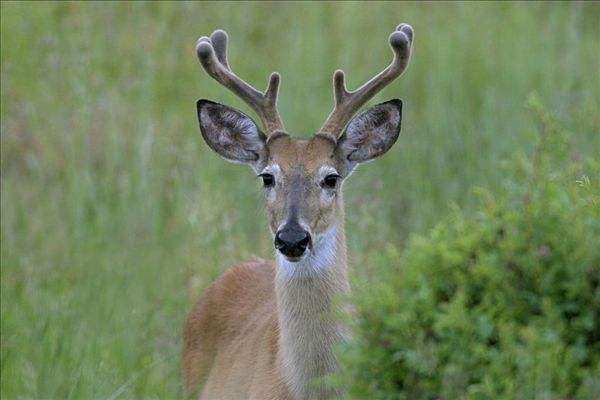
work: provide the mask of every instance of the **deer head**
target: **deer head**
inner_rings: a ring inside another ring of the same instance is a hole
[[[246,102],[258,115],[261,126],[239,110],[207,100],[197,101],[197,113],[203,138],[212,149],[228,161],[249,165],[261,179],[265,195],[270,228],[274,236],[274,246],[288,262],[297,262],[317,248],[320,238],[343,221],[342,183],[358,164],[372,160],[386,153],[398,138],[401,124],[402,102],[396,99],[373,106],[354,116],[367,101],[402,74],[409,62],[414,31],[408,24],[400,24],[388,38],[393,54],[393,59],[390,65],[355,91],[346,90],[344,71],[338,70],[333,74],[334,108],[321,128],[311,139],[295,139],[286,132],[276,107],[280,76],[276,73],[271,74],[265,93],[258,91],[233,73],[227,61],[227,34],[221,30],[214,31],[210,37],[202,37],[198,40],[196,48],[200,62],[207,73]]]

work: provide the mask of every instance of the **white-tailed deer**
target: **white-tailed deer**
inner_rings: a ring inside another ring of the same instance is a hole
[[[196,50],[202,66],[209,75],[243,99],[260,117],[264,131],[249,117],[235,109],[206,100],[196,102],[201,133],[208,146],[228,161],[248,164],[261,179],[266,200],[267,213],[276,251],[276,262],[256,261],[232,267],[207,289],[188,317],[184,332],[183,375],[185,389],[189,394],[201,386],[200,399],[321,399],[334,397],[343,391],[328,386],[320,379],[335,372],[337,368],[334,346],[346,336],[344,326],[333,316],[341,304],[334,299],[349,290],[344,227],[344,207],[341,187],[356,165],[383,155],[396,141],[400,132],[402,101],[395,99],[376,105],[352,118],[365,103],[404,71],[410,59],[413,31],[409,25],[401,23],[388,38],[395,57],[390,65],[356,91],[347,91],[343,71],[337,70],[333,76],[335,107],[320,130],[311,139],[294,139],[287,134],[276,108],[279,75],[273,72],[264,95],[232,73],[227,60],[227,34],[220,30],[198,40]]]

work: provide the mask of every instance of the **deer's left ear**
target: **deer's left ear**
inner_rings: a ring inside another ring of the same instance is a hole
[[[364,111],[352,119],[349,123],[344,133],[338,141],[337,150],[342,159],[346,164],[348,174],[359,163],[369,161],[382,155],[389,150],[396,141],[400,133],[402,112],[402,102],[398,99],[394,99],[374,106]]]

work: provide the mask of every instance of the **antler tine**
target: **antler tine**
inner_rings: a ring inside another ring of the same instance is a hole
[[[413,35],[413,30],[411,26],[403,23],[399,25],[393,33],[391,33],[388,40],[394,54],[393,59],[389,66],[359,88],[354,91],[347,91],[345,84],[345,73],[341,70],[336,70],[333,76],[334,100],[334,108],[323,125],[319,132],[321,134],[330,135],[337,139],[346,125],[355,113],[370,99],[395,79],[401,75],[406,68],[410,58]]]
[[[205,71],[214,79],[233,92],[244,101],[257,113],[261,120],[268,135],[276,131],[283,131],[284,127],[276,107],[277,97],[280,80],[279,74],[275,72],[271,74],[266,92],[262,93],[244,81],[234,74],[229,65],[227,59],[227,45],[228,37],[226,32],[222,30],[217,30],[212,33],[210,37],[202,37],[198,39],[196,46],[197,55]]]

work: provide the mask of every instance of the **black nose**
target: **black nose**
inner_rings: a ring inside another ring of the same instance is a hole
[[[303,255],[310,242],[310,234],[307,232],[298,225],[287,225],[278,231],[275,237],[274,245],[281,253],[290,258],[297,258]]]

